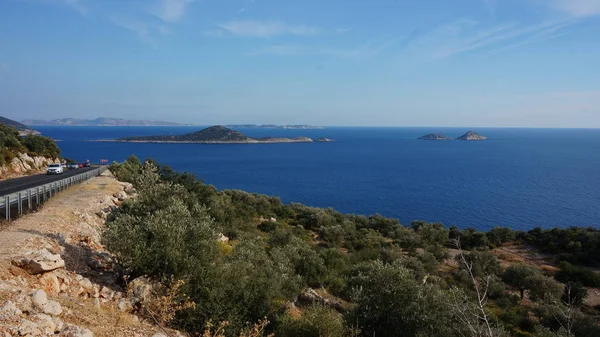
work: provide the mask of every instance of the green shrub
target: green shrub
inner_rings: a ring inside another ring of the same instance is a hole
[[[331,309],[317,305],[308,308],[303,312],[301,318],[295,319],[286,315],[281,319],[276,330],[276,336],[297,337],[341,337],[345,336],[345,330],[344,321],[340,314]]]

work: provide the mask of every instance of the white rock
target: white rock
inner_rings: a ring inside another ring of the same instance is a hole
[[[94,337],[93,333],[89,330],[78,326],[70,325],[69,325],[58,334],[59,337]]]
[[[122,297],[119,301],[117,306],[120,311],[129,311],[133,310],[133,306],[130,300],[123,298]]]
[[[41,308],[44,313],[50,315],[57,316],[61,314],[63,312],[62,307],[59,302],[53,301],[49,301]]]
[[[92,283],[89,279],[85,278],[84,278],[79,281],[79,285],[81,285],[84,289],[91,290],[93,288],[93,284]]]
[[[8,318],[16,316],[23,314],[22,313],[12,301],[8,300],[0,307],[0,318]]]
[[[15,327],[11,329],[13,333],[17,336],[38,336],[42,335],[42,331],[41,330],[38,326],[38,324],[26,319],[22,319],[18,326]]]
[[[36,324],[37,322],[38,327],[43,333],[48,334],[54,334],[54,333],[59,331],[60,329],[58,327],[56,323],[57,323],[52,317],[45,314],[37,314],[32,317],[32,319]]]
[[[38,289],[33,292],[32,295],[33,304],[40,309],[45,305],[48,303],[47,295],[46,294],[44,290]]]
[[[100,308],[101,307],[101,303],[99,298],[94,298],[93,301],[93,303],[96,308]]]
[[[33,275],[51,271],[65,266],[64,260],[57,254],[51,254],[46,248],[41,250],[35,251],[27,253],[24,257],[12,261],[12,264],[22,268],[26,270]]]

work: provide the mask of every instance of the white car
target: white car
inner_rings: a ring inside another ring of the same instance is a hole
[[[64,172],[64,170],[63,165],[59,164],[49,164],[47,168],[47,173],[48,175],[55,174],[63,174]]]

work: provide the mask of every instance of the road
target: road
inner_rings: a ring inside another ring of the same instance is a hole
[[[0,196],[4,196],[41,185],[49,183],[56,181],[93,170],[98,167],[92,167],[90,168],[84,168],[73,170],[65,170],[64,174],[58,175],[45,175],[47,174],[36,175],[0,181]]]

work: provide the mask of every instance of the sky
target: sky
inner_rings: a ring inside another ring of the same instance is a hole
[[[338,126],[481,126],[504,127],[575,127],[600,128],[600,0],[187,0],[0,0],[0,115],[15,119],[94,118],[102,116],[170,121],[203,125],[252,123],[303,124]]]

